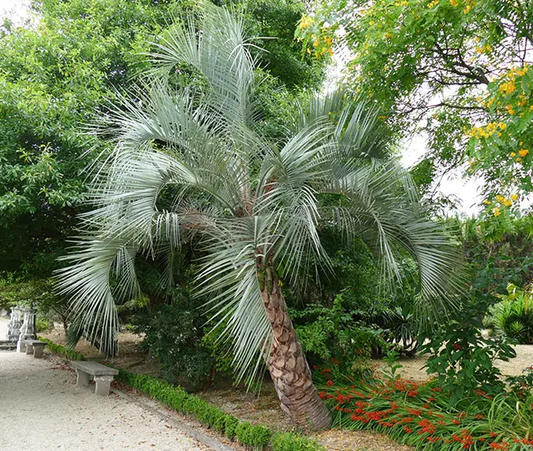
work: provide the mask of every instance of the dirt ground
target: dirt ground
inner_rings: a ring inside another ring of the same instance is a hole
[[[264,383],[261,392],[257,394],[232,386],[228,381],[221,381],[212,386],[209,390],[198,393],[203,398],[242,419],[253,422],[259,422],[270,425],[274,430],[295,431],[294,427],[280,409],[276,394],[272,384],[268,380]],[[329,450],[334,451],[405,451],[413,449],[407,446],[397,444],[385,436],[369,432],[337,430],[331,430],[315,435],[315,438]],[[120,356],[108,363],[114,366],[124,368],[134,372],[156,376],[158,372],[157,363],[137,348],[143,337],[126,332],[119,335]],[[533,346],[525,345],[516,346],[517,357],[509,362],[497,362],[497,365],[505,375],[518,375],[527,367],[533,365]],[[403,359],[399,362],[402,366],[400,373],[404,378],[422,381],[428,378],[424,368],[427,358],[418,358],[412,359]],[[75,350],[89,357],[98,358],[100,353],[88,343],[82,339]],[[64,334],[60,327],[42,336],[60,344],[64,344]]]

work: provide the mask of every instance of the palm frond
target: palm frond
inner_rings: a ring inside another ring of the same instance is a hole
[[[202,269],[197,278],[200,288],[199,295],[211,296],[207,304],[212,312],[212,321],[226,324],[224,335],[230,342],[234,357],[233,364],[238,380],[252,380],[269,354],[272,337],[272,330],[266,314],[257,272],[257,259],[262,257],[261,252],[271,246],[269,239],[270,221],[256,216],[235,221],[217,221],[216,226],[209,230],[210,239],[205,242],[205,248],[209,255],[204,261]],[[233,237],[229,241],[228,236]]]

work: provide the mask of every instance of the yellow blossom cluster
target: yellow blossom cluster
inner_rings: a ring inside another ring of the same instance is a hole
[[[528,71],[528,65],[526,64],[522,67],[516,67],[512,68],[507,72],[507,76],[512,80],[514,80],[517,76],[521,77],[525,75]]]
[[[438,6],[439,0],[434,0],[432,1],[426,6],[430,9],[436,6],[437,4]]]
[[[394,4],[394,6],[399,7],[408,6],[409,4],[410,3],[406,0],[401,0],[403,1],[396,1]]]
[[[466,0],[466,6],[464,10],[463,11],[464,14],[466,14],[470,12],[471,8],[475,5],[475,1],[471,0]]]
[[[516,85],[513,79],[500,85],[499,89],[500,93],[507,95],[508,95],[515,91],[516,89]]]
[[[453,7],[457,7],[459,3],[459,0],[450,0],[450,3]]]
[[[484,127],[474,127],[466,132],[467,136],[479,139],[484,138],[488,138],[495,134],[499,136],[501,135],[500,130],[505,130],[507,126],[505,123],[501,122],[498,123],[494,122],[488,124]]]
[[[524,158],[529,154],[529,150],[527,149],[522,149],[518,151],[519,155]]]
[[[301,20],[300,23],[300,29],[303,29],[301,30],[308,28],[313,23],[313,19],[311,17],[307,16],[304,15]]]
[[[514,203],[512,202],[516,202],[519,198],[518,194],[512,194],[509,198],[499,195],[496,196],[496,201],[505,206],[505,207],[509,207]],[[501,213],[500,208],[497,206],[492,209],[494,216],[499,216]],[[485,206],[486,205],[490,205],[493,203],[488,199],[484,201]]]
[[[475,50],[476,53],[482,53],[480,54],[487,53],[491,53],[492,51],[492,46],[488,45],[485,45],[480,47],[476,47]]]

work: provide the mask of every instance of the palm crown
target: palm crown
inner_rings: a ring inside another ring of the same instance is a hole
[[[328,257],[320,242],[319,228],[324,226],[337,228],[347,239],[361,235],[381,254],[388,278],[398,274],[394,251],[401,246],[415,258],[420,268],[421,302],[425,317],[442,308],[456,284],[450,276],[458,257],[437,225],[424,216],[407,173],[383,158],[385,145],[380,124],[372,107],[341,92],[324,97],[316,97],[287,130],[287,138],[282,142],[271,142],[256,131],[257,113],[252,87],[258,80],[241,24],[228,10],[205,4],[201,18],[176,25],[162,38],[153,57],[159,68],[136,93],[136,101],[124,101],[115,111],[116,148],[104,163],[92,191],[93,210],[82,216],[84,235],[78,239],[77,248],[67,258],[72,263],[59,274],[59,290],[71,297],[74,317],[83,327],[87,336],[99,342],[104,351],[115,352],[118,321],[114,301],[135,296],[140,292],[135,276],[135,254],[166,255],[169,263],[183,240],[194,235],[205,251],[197,281],[201,293],[209,295],[214,318],[227,325],[225,333],[233,345],[235,367],[240,376],[258,369],[258,357],[275,363],[273,347],[280,346],[285,332],[293,329],[282,313],[270,312],[269,296],[281,287],[279,278],[292,283],[304,265],[328,266]],[[191,65],[203,79],[203,89],[170,88],[167,75],[179,64]],[[167,282],[172,279],[169,266]]]

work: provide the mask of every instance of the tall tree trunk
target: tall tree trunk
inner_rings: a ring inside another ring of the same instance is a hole
[[[264,303],[273,332],[273,342],[267,365],[281,403],[281,408],[290,415],[294,422],[300,425],[310,427],[315,430],[322,430],[331,426],[331,415],[319,396],[312,380],[311,372],[303,351],[296,335],[294,327],[288,313],[287,307],[281,291],[279,280],[272,269],[266,268],[266,278],[262,293]]]

